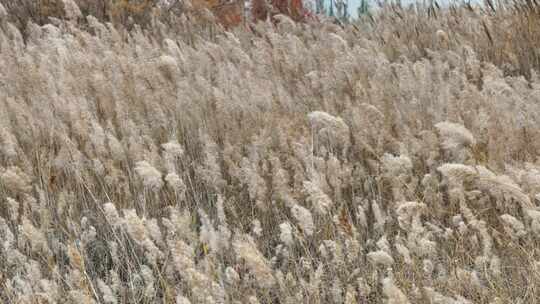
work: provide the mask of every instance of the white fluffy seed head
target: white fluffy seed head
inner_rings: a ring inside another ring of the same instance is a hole
[[[477,171],[473,167],[461,164],[451,163],[446,163],[437,168],[438,171],[451,182],[461,182],[472,178],[477,175]]]
[[[404,263],[408,265],[412,265],[413,262],[411,257],[409,249],[404,245],[400,243],[396,243],[395,246],[396,249],[398,253],[402,256]]]
[[[450,150],[454,150],[461,147],[468,146],[472,146],[476,143],[474,137],[471,132],[462,125],[456,123],[448,122],[441,122],[435,125],[438,130],[443,140],[442,144],[444,148]]]
[[[12,221],[16,221],[19,215],[19,203],[14,199],[10,197],[9,196],[6,200],[7,209],[9,213],[9,219]]]
[[[135,170],[142,179],[144,186],[152,190],[159,190],[163,186],[162,175],[160,171],[155,168],[150,164],[146,161],[141,161],[136,164]]]
[[[228,284],[234,284],[240,280],[240,276],[239,275],[235,269],[229,266],[225,270],[225,279]]]
[[[103,298],[104,303],[109,304],[115,304],[117,303],[117,299],[112,290],[105,282],[100,279],[97,280],[97,285],[100,292]]]
[[[299,225],[305,235],[310,236],[314,234],[315,228],[312,215],[311,212],[307,209],[297,204],[296,204],[292,206],[291,211],[294,218],[295,218]]]
[[[72,0],[63,0],[64,8],[65,13],[67,18],[70,19],[74,20],[82,16],[82,14],[77,4]]]
[[[505,226],[505,231],[513,238],[519,238],[526,235],[528,233],[525,229],[525,225],[518,219],[508,214],[504,214],[500,216],[500,217],[503,222]]]
[[[342,118],[333,116],[325,112],[321,111],[315,111],[308,114],[308,118],[312,127],[314,131],[316,131],[320,134],[326,133],[326,135],[334,137],[340,142],[347,144],[349,131],[349,127]]]
[[[391,255],[390,256],[387,252],[380,250],[368,253],[367,256],[371,263],[375,265],[380,265],[388,267],[392,265],[394,262],[394,260]]]
[[[165,178],[167,185],[170,189],[179,193],[182,197],[186,190],[186,186],[183,180],[176,173],[172,172],[172,173],[167,174]]]
[[[147,233],[146,229],[144,225],[144,220],[139,217],[134,209],[123,210],[124,215],[124,219],[123,223],[127,232],[134,240],[137,244],[141,244],[145,241],[147,237]]]
[[[32,188],[31,184],[32,180],[30,176],[23,172],[19,167],[14,166],[8,168],[4,171],[0,173],[0,182],[4,184],[6,188],[12,191],[17,192],[29,192]]]
[[[253,240],[248,236],[241,236],[233,241],[233,248],[238,258],[242,259],[253,274],[260,287],[265,288],[271,288],[276,282],[273,273],[273,271],[265,257],[262,254],[257,248]]]
[[[383,279],[382,283],[383,287],[383,293],[384,295],[387,299],[387,304],[408,304],[410,303],[405,294],[400,290],[398,286],[396,286],[392,277],[388,277],[384,279]]]
[[[438,38],[439,40],[439,42],[445,42],[449,41],[448,35],[444,30],[440,29],[436,31],[437,40]]]
[[[315,111],[308,114],[308,118],[312,126],[317,129],[324,128],[328,128],[338,133],[344,131],[348,131],[349,129],[347,125],[342,118],[333,116],[325,112],[321,111]]]
[[[411,159],[406,155],[394,156],[388,153],[385,153],[382,158],[382,163],[384,167],[387,172],[393,175],[405,174],[410,172],[412,170],[413,166]]]
[[[105,216],[107,220],[113,227],[118,227],[121,223],[120,218],[116,208],[114,204],[110,202],[103,204],[103,209]]]
[[[330,211],[334,204],[330,198],[321,188],[317,182],[304,181],[303,185],[304,187],[304,191],[307,195],[307,200],[311,203],[313,208],[317,214],[326,215]]]
[[[191,304],[191,303],[188,298],[187,298],[182,295],[178,295],[176,298],[176,304]]]
[[[257,236],[257,237],[261,237],[263,231],[261,223],[258,219],[254,219],[252,222],[252,230],[253,234]]]
[[[280,231],[280,240],[285,244],[288,246],[292,246],[294,242],[293,239],[292,227],[289,222],[284,222],[279,225]]]
[[[166,143],[161,145],[161,146],[167,154],[173,157],[179,157],[183,155],[184,154],[184,150],[180,144],[175,140],[173,140]]]

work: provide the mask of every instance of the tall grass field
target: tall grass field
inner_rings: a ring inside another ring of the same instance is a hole
[[[433,3],[407,6],[388,3],[352,22],[339,22],[322,16],[297,23],[284,15],[231,27],[220,25],[208,10],[198,11],[186,1],[181,9],[132,12],[121,23],[99,16],[70,0],[64,0],[63,14],[40,17],[15,9],[11,0],[0,0],[0,303],[13,304],[171,304],[343,304],[540,304],[540,6],[533,1],[487,2],[480,6],[456,3],[441,8]]]

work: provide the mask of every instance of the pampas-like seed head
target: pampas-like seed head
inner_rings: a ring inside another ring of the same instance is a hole
[[[141,161],[136,164],[135,170],[139,175],[142,179],[144,186],[152,190],[159,190],[163,186],[162,173],[155,168],[146,161]]]
[[[390,256],[387,252],[381,250],[368,253],[367,256],[371,263],[375,265],[380,265],[388,267],[394,264],[394,260],[391,255]]]
[[[75,2],[74,0],[62,0],[64,5],[64,10],[67,18],[70,19],[74,20],[82,16],[82,14],[78,6]]]
[[[284,244],[288,246],[292,246],[294,242],[293,238],[292,227],[289,222],[284,222],[279,225],[280,231],[280,239]]]
[[[246,264],[254,276],[259,285],[263,288],[269,288],[273,286],[276,282],[275,277],[274,279],[273,271],[265,257],[259,251],[253,241],[249,236],[241,236],[233,241],[233,247],[237,257],[245,261]]]
[[[457,149],[461,147],[472,146],[475,144],[475,139],[471,132],[462,125],[456,123],[448,122],[441,122],[435,125],[443,139],[443,147],[449,150],[453,150]]]
[[[291,207],[291,211],[294,218],[297,220],[298,224],[304,233],[305,235],[310,236],[315,232],[315,226],[313,220],[313,218],[311,212],[307,209],[297,204],[296,204]]]

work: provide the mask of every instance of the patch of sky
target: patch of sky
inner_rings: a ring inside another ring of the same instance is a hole
[[[340,17],[340,13],[343,15],[346,11],[347,16],[352,19],[356,19],[363,9],[369,8],[371,10],[375,10],[380,6],[380,2],[369,0],[307,0],[305,5],[313,11],[316,11],[319,6],[319,14],[324,12],[320,12],[321,8],[323,9],[325,14]],[[402,0],[400,1],[392,0],[392,2],[399,2],[404,6],[412,5],[418,2],[428,6],[432,2],[437,2],[438,5],[442,7],[449,5],[451,3],[462,3],[481,4],[483,0],[463,0],[459,1],[453,0],[427,0],[422,1],[408,0]]]

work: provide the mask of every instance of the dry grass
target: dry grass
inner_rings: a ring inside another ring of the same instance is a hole
[[[444,9],[386,7],[372,18],[342,27],[328,22],[297,24],[282,16],[278,24],[261,23],[228,31],[191,24],[189,15],[173,18],[174,28],[157,21],[148,30],[116,28],[90,17],[84,26],[71,19],[40,26],[31,23],[23,36],[11,22],[11,17],[0,10],[0,266],[0,303],[248,303],[537,303],[540,296],[540,162],[540,88],[534,50],[525,47],[537,45],[535,20],[526,34],[507,35],[527,23],[520,11],[511,8],[488,12],[464,7]]]
[[[385,8],[386,13],[374,18],[370,16],[365,17],[373,29],[374,38],[386,45],[385,53],[392,61],[403,55],[407,56],[412,60],[417,60],[428,56],[428,50],[454,50],[465,43],[474,50],[479,60],[489,62],[499,67],[505,74],[514,76],[521,75],[531,77],[531,69],[540,70],[540,54],[537,50],[540,46],[540,7],[537,3],[524,0],[514,1],[500,1],[495,4],[488,0],[484,7],[461,6],[452,3],[448,9],[442,9],[436,5],[425,6],[420,4],[405,7],[389,5]],[[432,30],[426,32],[425,28],[434,29],[442,29],[444,33],[435,38]]]
[[[211,9],[215,6],[217,1],[198,0],[190,1],[168,0],[19,0],[15,1],[9,0],[0,0],[8,13],[8,20],[20,29],[24,36],[29,22],[43,25],[58,19],[75,19],[81,27],[87,24],[86,20],[81,16],[93,16],[103,23],[110,23],[117,27],[131,29],[135,26],[140,26],[144,28],[148,28],[155,24],[155,20],[159,20],[169,26],[173,26],[174,19],[183,14],[192,13],[192,17],[203,19],[201,15],[205,14],[204,9]],[[224,25],[236,24],[230,21],[230,12],[222,13],[217,9],[215,13],[220,17],[228,20],[222,20]],[[77,5],[82,15],[70,16],[70,8],[73,2]],[[231,4],[224,6],[230,9]],[[237,13],[242,11],[237,9]]]

